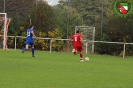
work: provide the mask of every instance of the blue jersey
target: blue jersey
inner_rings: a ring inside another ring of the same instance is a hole
[[[34,30],[28,29],[27,28],[27,33],[26,44],[31,45],[35,44],[33,43],[34,41],[33,36],[32,32],[33,34]]]

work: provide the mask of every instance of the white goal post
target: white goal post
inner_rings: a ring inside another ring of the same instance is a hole
[[[8,30],[8,26],[11,20],[10,18],[7,18],[7,13],[0,13],[0,35],[4,35],[2,36],[0,36],[2,41],[0,42],[2,42],[3,50],[7,49],[8,48],[7,43],[7,36]]]
[[[75,34],[77,29],[78,30],[79,30],[82,35],[82,36],[84,40],[85,42],[86,40],[86,51],[85,51],[87,55],[88,51],[88,43],[91,44],[91,53],[94,53],[94,42],[92,41],[95,41],[95,27],[89,26],[75,26]],[[91,42],[90,43],[90,41],[91,41]]]

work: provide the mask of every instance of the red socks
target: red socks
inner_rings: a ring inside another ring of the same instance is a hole
[[[82,52],[81,54],[80,52],[80,58],[84,57],[83,56]]]

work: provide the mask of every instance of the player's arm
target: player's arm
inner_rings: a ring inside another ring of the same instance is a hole
[[[72,36],[71,39],[71,41],[74,41],[74,36]]]
[[[84,38],[80,37],[80,40],[82,44],[84,43],[83,39]]]
[[[34,38],[36,38],[36,36],[33,31],[31,32]]]
[[[71,36],[71,37],[68,41],[68,43],[75,41],[74,40],[73,36]]]

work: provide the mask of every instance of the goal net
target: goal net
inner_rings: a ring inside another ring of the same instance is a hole
[[[91,51],[91,53],[94,53],[94,42],[92,41],[95,41],[95,27],[89,26],[75,26],[75,34],[77,29],[78,30],[79,30],[82,35],[83,40],[86,41],[86,44],[85,51],[87,55],[88,51]]]
[[[7,38],[8,40],[7,36],[8,30],[8,26],[10,22],[10,18],[7,18],[7,14],[5,13],[0,13],[0,48],[7,49],[8,49],[7,42]]]

